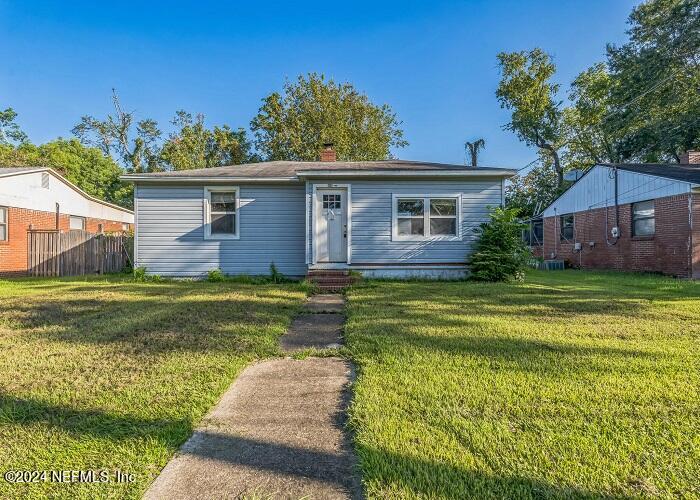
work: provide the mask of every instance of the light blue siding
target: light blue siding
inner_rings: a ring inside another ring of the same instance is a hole
[[[228,274],[269,274],[269,264],[273,261],[281,272],[290,276],[301,276],[307,272],[307,259],[312,257],[312,185],[328,185],[322,182],[309,182],[305,184],[282,185],[239,185],[241,204],[239,215],[240,240],[204,240],[204,186],[139,185],[136,191],[137,237],[137,265],[146,267],[149,272],[170,276],[201,276],[211,269],[219,268]],[[373,180],[354,181],[334,179],[333,183],[351,184],[351,220],[352,264],[440,264],[465,262],[475,240],[473,229],[488,218],[488,206],[499,206],[503,199],[501,178],[480,178],[473,180],[409,180],[405,181]],[[461,193],[462,199],[461,240],[392,241],[392,195],[448,196]],[[304,220],[308,209],[309,219]]]
[[[228,274],[268,274],[270,263],[274,262],[280,272],[292,276],[300,276],[306,273],[304,246],[305,214],[304,185],[284,185],[264,186],[240,185],[239,240],[204,240],[204,186],[175,187],[139,185],[137,191],[137,224],[138,266],[144,266],[152,273],[177,276],[199,276],[216,267]]]
[[[614,173],[612,168],[605,166],[599,165],[594,167],[589,171],[574,185],[544,210],[543,217],[548,217],[610,206],[614,206]],[[618,169],[618,204],[625,204],[682,194],[690,192],[692,185],[686,182],[634,172]]]
[[[352,182],[352,264],[416,264],[439,263],[465,263],[475,239],[473,229],[488,218],[488,206],[499,206],[501,202],[501,179],[481,179],[472,181],[462,180],[436,181],[368,181]],[[443,196],[462,193],[462,202],[461,241],[392,241],[392,195],[405,195]]]

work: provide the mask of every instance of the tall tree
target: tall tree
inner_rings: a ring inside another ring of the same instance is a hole
[[[614,124],[610,118],[614,108],[611,95],[615,82],[603,63],[598,63],[577,76],[570,87],[569,98],[573,105],[564,109],[564,127],[566,139],[566,148],[562,156],[563,163],[569,168],[587,169],[595,163],[608,162],[620,162],[622,159],[618,151],[624,138],[624,130]]]
[[[0,110],[0,145],[8,145],[26,142],[28,139],[26,134],[24,133],[16,122],[17,113],[10,107],[7,107],[4,111]]]
[[[557,97],[559,85],[551,81],[556,69],[551,57],[539,48],[528,51],[508,53],[502,52],[497,55],[502,75],[496,94],[502,107],[511,110],[511,120],[504,128],[515,132],[519,139],[529,145],[534,146],[551,157],[553,167],[556,173],[558,190],[563,187],[563,167],[561,163],[559,151],[564,142],[563,115],[561,104]]]
[[[99,148],[88,148],[75,139],[68,140],[58,139],[38,146],[26,141],[15,147],[4,145],[0,146],[0,167],[29,166],[34,167],[38,166],[49,167],[55,170],[81,189],[92,196],[127,207],[132,206],[132,187],[121,182],[119,177],[123,172],[122,168],[110,157],[104,155]]]
[[[98,147],[107,157],[116,154],[128,172],[146,172],[162,170],[160,162],[159,143],[162,133],[159,129],[157,122],[151,119],[135,120],[135,111],[123,111],[117,92],[113,89],[112,101],[114,108],[114,113],[101,120],[89,115],[83,116],[80,122],[72,129],[72,133],[85,145],[89,147]]]
[[[608,64],[614,83],[611,98],[615,105],[611,127],[625,131],[625,138],[619,149],[622,159],[642,161],[677,161],[679,153],[700,147],[700,3],[696,0],[650,0],[634,8],[629,19],[628,42],[619,47],[608,46]]]
[[[206,129],[204,121],[204,117],[201,113],[194,117],[189,113],[179,110],[172,122],[178,129],[172,134],[163,146],[161,156],[164,162],[174,170],[182,170],[215,167],[225,165],[240,164],[256,160],[251,154],[251,146],[244,129],[233,130],[227,125],[220,127],[216,126],[212,129]]]
[[[379,106],[370,102],[367,96],[359,92],[349,83],[336,84],[332,79],[326,80],[323,75],[311,73],[306,76],[299,76],[295,82],[285,82],[282,94],[275,92],[266,97],[257,115],[250,124],[255,136],[255,145],[258,152],[267,160],[285,160],[308,161],[317,160],[323,144],[333,142],[339,160],[379,160],[391,158],[391,147],[399,148],[407,145],[400,127],[401,123],[387,104]]]
[[[482,137],[473,141],[465,141],[465,150],[469,157],[471,161],[471,166],[476,167],[478,163],[478,159],[479,151],[485,149],[486,142]]]

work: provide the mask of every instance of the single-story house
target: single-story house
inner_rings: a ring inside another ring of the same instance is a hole
[[[513,170],[397,160],[348,162],[335,160],[335,152],[329,146],[317,162],[274,161],[205,169],[127,175],[123,177],[134,182],[135,232],[135,264],[146,268],[147,272],[167,276],[201,276],[213,269],[220,269],[226,274],[268,275],[271,263],[284,275],[300,277],[312,270],[353,270],[377,276],[426,276],[430,277],[463,276],[467,270],[465,263],[475,238],[473,228],[488,218],[488,206],[500,206],[504,200],[504,180],[515,174]]]
[[[78,229],[94,233],[124,231],[132,228],[134,218],[132,212],[89,195],[50,168],[40,167],[21,167],[17,168],[0,168],[0,276],[21,276],[27,274],[28,260],[28,230],[54,230],[65,231]]]
[[[541,229],[533,222],[532,233],[542,234],[543,245],[533,247],[533,253],[547,260],[563,260],[574,266],[589,269],[610,269],[630,271],[656,272],[686,278],[700,278],[700,152],[690,152],[681,156],[682,164],[597,164],[543,211]]]

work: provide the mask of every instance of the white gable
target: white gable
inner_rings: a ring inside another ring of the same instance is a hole
[[[0,177],[0,206],[23,208],[54,213],[58,202],[60,213],[65,214],[129,223],[133,223],[133,214],[129,211],[98,200],[87,195],[50,170],[45,170]],[[49,176],[47,187],[45,174]]]
[[[609,206],[613,206],[615,201],[614,194],[614,169],[608,166],[596,165],[567,191],[544,210],[543,215],[547,217]],[[618,204],[625,204],[687,193],[691,191],[693,184],[677,180],[618,169]]]

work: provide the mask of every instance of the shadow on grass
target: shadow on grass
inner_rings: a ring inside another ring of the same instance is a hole
[[[192,422],[185,419],[176,420],[160,419],[145,419],[124,415],[117,415],[94,409],[77,409],[54,405],[35,399],[21,398],[0,394],[0,425],[29,425],[38,423],[61,429],[77,437],[88,436],[118,440],[138,438],[156,439],[171,447],[177,446],[192,433]]]
[[[539,480],[518,476],[498,476],[434,461],[415,458],[359,445],[357,449],[365,474],[364,481],[369,487],[378,486],[379,490],[374,496],[382,495],[401,497],[401,493],[388,494],[384,488],[391,487],[398,489],[404,493],[409,492],[413,496],[432,498],[453,498],[498,499],[512,498],[523,499],[627,499],[633,497],[596,492],[570,486],[550,484]]]
[[[274,338],[268,334],[273,326],[287,323],[300,306],[300,300],[262,287],[242,287],[242,295],[236,296],[237,287],[201,286],[192,288],[189,283],[160,285],[137,288],[133,282],[105,287],[103,283],[90,286],[81,283],[79,287],[55,288],[54,294],[4,301],[0,306],[0,317],[10,329],[23,331],[24,337],[38,336],[54,341],[90,344],[120,343],[120,349],[145,354],[156,354],[169,351],[213,352],[246,349]]]
[[[412,314],[427,302],[440,304],[439,313],[483,316],[500,315],[524,319],[554,317],[564,318],[579,315],[593,315],[634,318],[644,315],[654,302],[686,301],[700,298],[700,285],[690,282],[652,276],[644,276],[619,273],[604,273],[566,272],[547,274],[540,273],[523,283],[509,283],[449,282],[445,283],[425,282],[371,282],[357,287],[357,293],[368,295],[360,301],[373,305],[377,304],[389,308],[404,308],[406,313]]]
[[[365,480],[366,484],[396,485],[418,496],[454,498],[623,498],[565,486],[552,485],[539,481],[516,476],[504,477],[492,476],[443,463],[419,459],[360,446],[356,447],[366,472]],[[353,469],[354,461],[349,453],[337,454],[205,431],[198,431],[182,449],[184,454],[199,456],[209,460],[244,466],[258,471],[316,480],[341,486],[355,498],[360,497],[358,481]],[[155,439],[174,449],[192,433],[192,424],[189,420],[146,419],[110,414],[99,410],[75,409],[52,405],[38,400],[17,398],[1,395],[0,400],[0,423],[26,425],[40,423],[59,428],[77,437],[88,436],[118,440],[138,438]],[[189,480],[186,474],[177,480]]]
[[[602,356],[616,358],[623,360],[629,358],[642,358],[653,359],[658,357],[656,354],[640,350],[605,347],[572,345],[534,340],[528,340],[524,338],[488,336],[461,336],[457,337],[425,336],[402,333],[400,337],[400,341],[425,350],[442,351],[449,354],[475,355],[495,360],[515,362],[524,366],[532,365],[535,358],[540,361],[545,361],[546,357],[555,356],[550,360],[558,361],[567,356],[579,358],[589,356]]]

